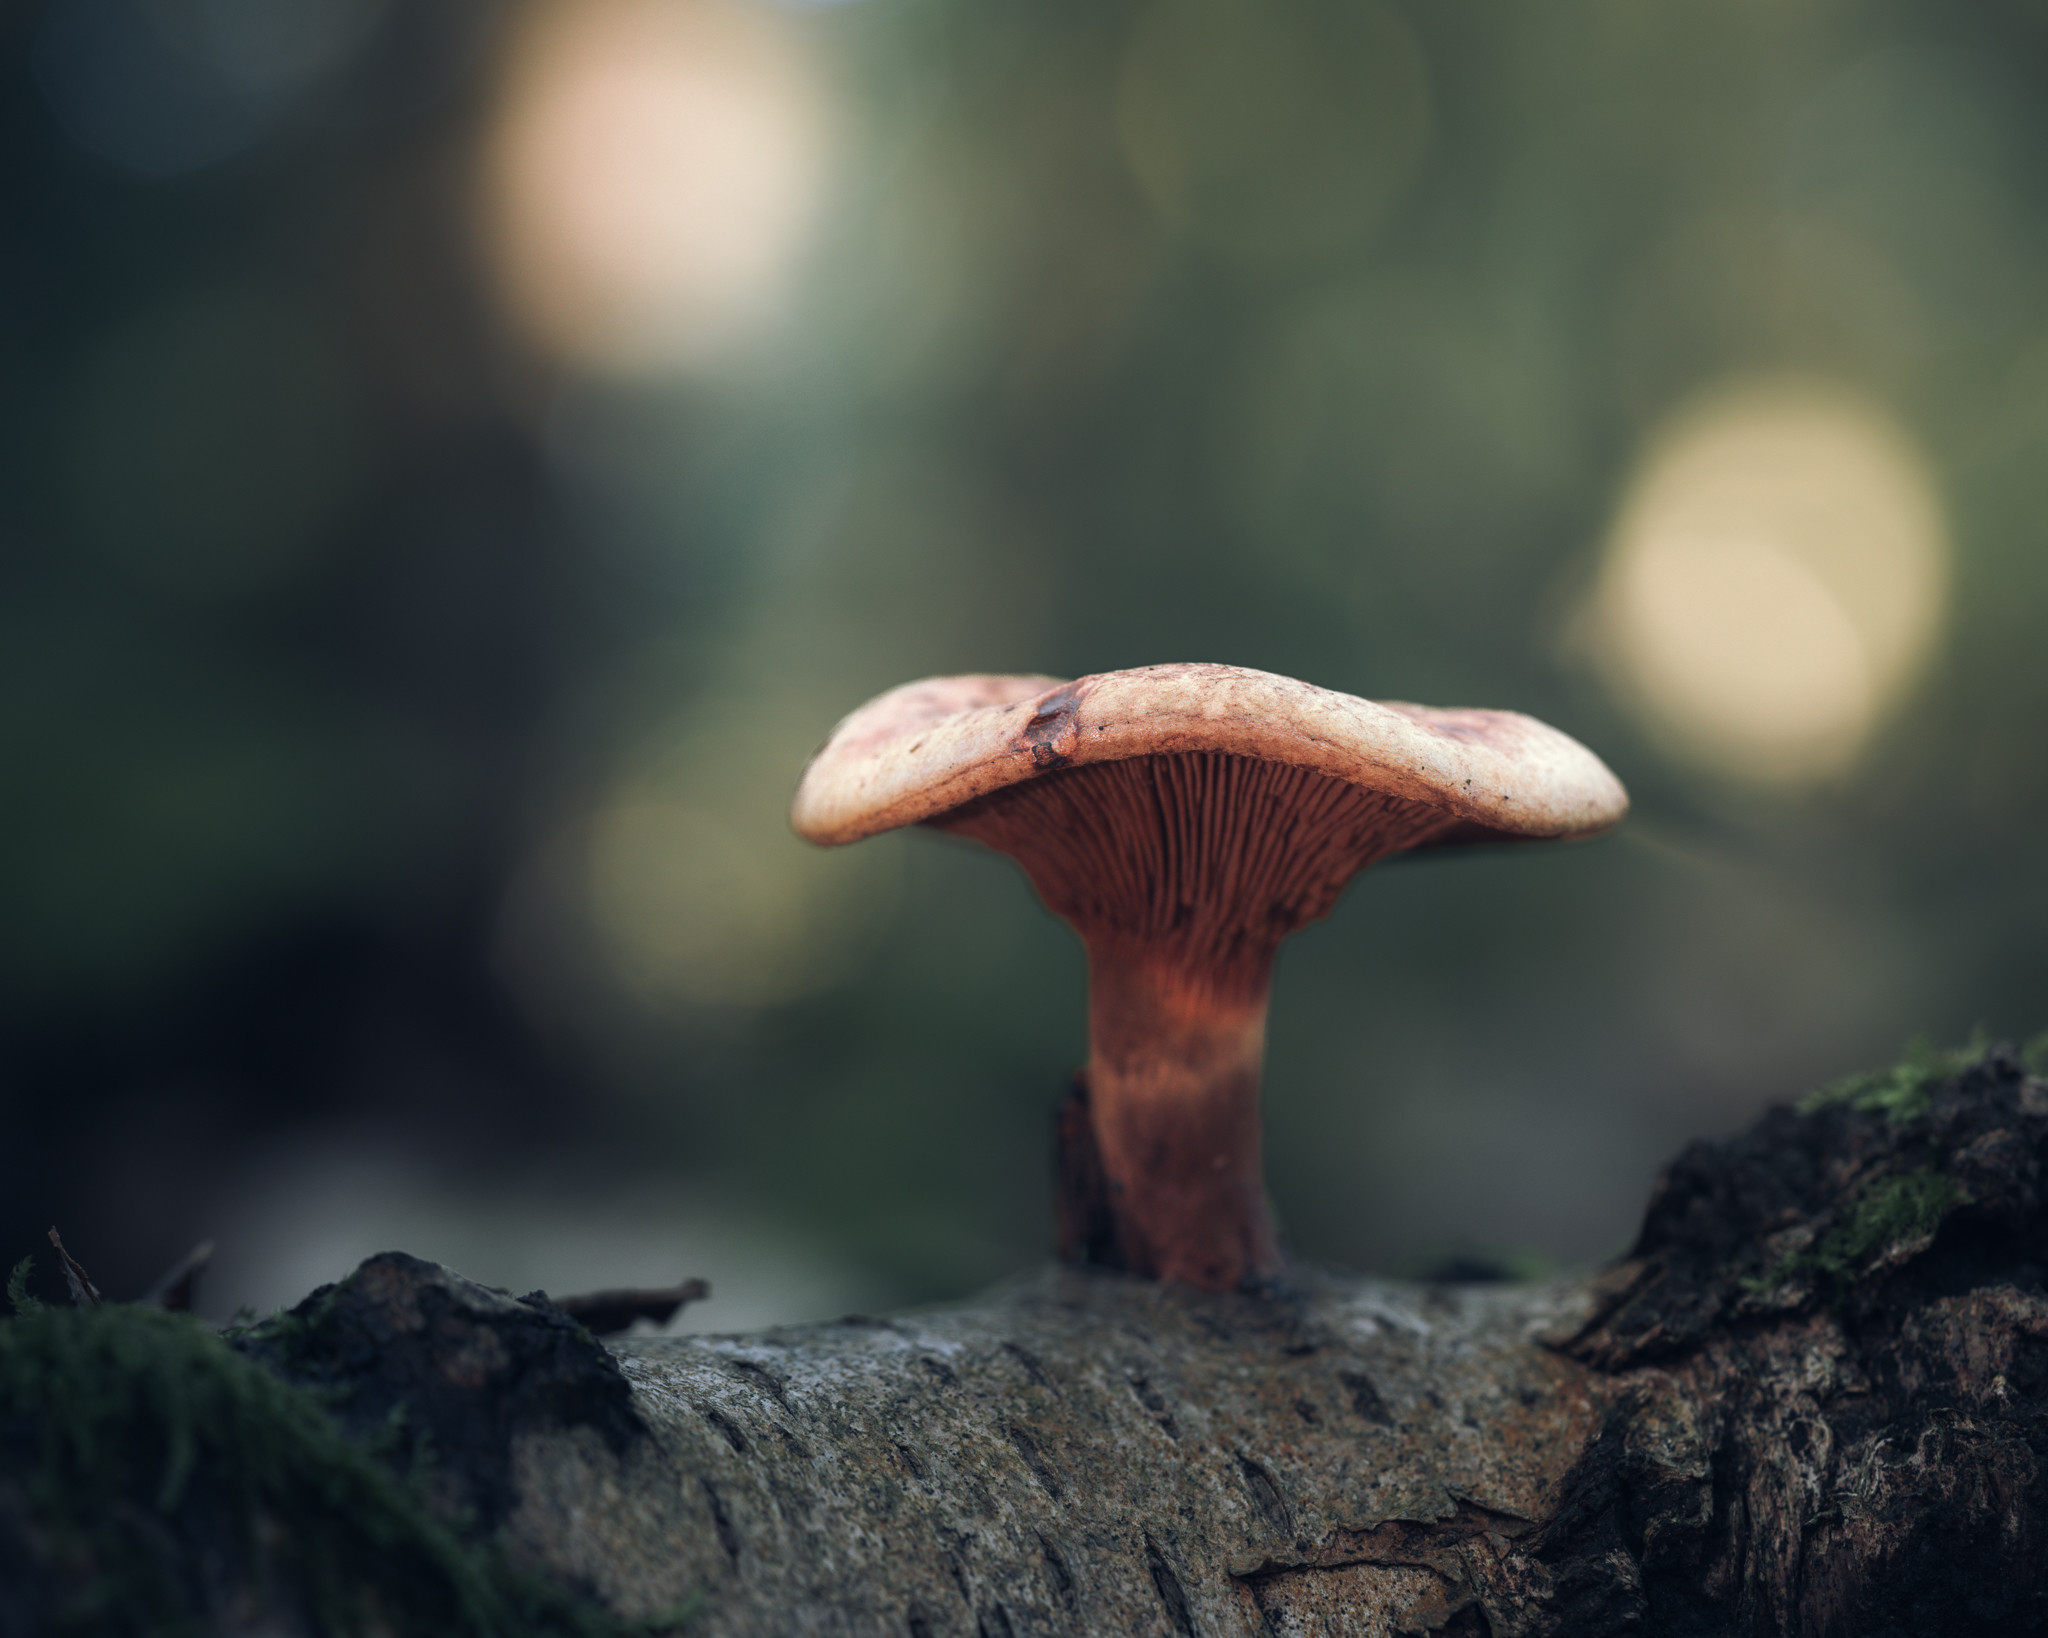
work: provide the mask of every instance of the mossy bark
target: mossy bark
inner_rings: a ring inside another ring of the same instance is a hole
[[[1055,1266],[959,1308],[736,1336],[579,1345],[542,1303],[513,1301],[408,1259],[378,1259],[256,1351],[290,1380],[314,1380],[343,1417],[389,1428],[395,1407],[455,1464],[442,1489],[515,1560],[583,1590],[629,1621],[692,1605],[691,1634],[1018,1638],[1025,1634],[1228,1634],[1767,1635],[2001,1634],[2048,1630],[2048,1250],[2048,1089],[1996,1051],[1903,1101],[1848,1096],[1801,1113],[1776,1111],[1739,1140],[1691,1149],[1665,1175],[1632,1255],[1595,1278],[1536,1286],[1410,1285],[1305,1272],[1261,1295],[1211,1296],[1103,1270]]]

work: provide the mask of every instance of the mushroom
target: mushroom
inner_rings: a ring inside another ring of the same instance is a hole
[[[1271,966],[1281,939],[1328,912],[1358,869],[1399,851],[1458,843],[1590,836],[1617,823],[1628,806],[1622,786],[1594,755],[1566,735],[1519,713],[1369,702],[1259,670],[1185,663],[1105,673],[1066,682],[1043,676],[961,676],[916,681],[885,693],[845,718],[810,762],[794,798],[793,828],[812,843],[834,846],[914,823],[968,836],[1018,860],[1043,900],[1083,938],[1090,962],[1090,1057],[1062,1123],[1062,1252],[1215,1291],[1255,1285],[1277,1276],[1281,1259],[1261,1177],[1258,1093]]]

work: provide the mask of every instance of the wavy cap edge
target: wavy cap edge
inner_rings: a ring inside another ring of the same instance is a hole
[[[1629,804],[1624,788],[1597,756],[1570,736],[1522,713],[1369,701],[1266,672],[1226,665],[1174,664],[1096,674],[1065,682],[1047,676],[979,674],[925,678],[888,690],[844,718],[809,762],[795,793],[790,823],[806,840],[831,847],[941,816],[976,798],[1060,768],[1150,755],[1210,751],[1281,762],[1443,809],[1460,822],[1455,841],[1574,839],[1598,834],[1622,820]]]

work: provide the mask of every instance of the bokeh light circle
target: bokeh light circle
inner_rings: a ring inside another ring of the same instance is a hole
[[[487,239],[509,310],[521,329],[548,352],[601,373],[632,374],[684,369],[716,360],[759,332],[782,308],[789,281],[826,191],[829,118],[824,83],[809,38],[790,16],[739,0],[558,0],[538,7],[507,58],[502,101],[486,150],[483,183]]]
[[[1931,472],[1911,438],[1880,404],[1848,389],[1820,382],[1764,379],[1733,383],[1679,411],[1653,439],[1614,525],[1592,610],[1600,657],[1610,682],[1660,742],[1680,756],[1728,776],[1794,786],[1828,778],[1850,764],[1920,672],[1943,623],[1949,563],[1948,537]]]

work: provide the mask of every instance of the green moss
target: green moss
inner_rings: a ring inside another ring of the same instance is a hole
[[[6,1294],[11,1311],[17,1314],[41,1310],[43,1304],[27,1292],[27,1279],[33,1267],[33,1257],[24,1257],[13,1269],[6,1285]]]
[[[1784,1257],[1768,1274],[1742,1282],[1752,1294],[1768,1296],[1797,1278],[1811,1278],[1828,1290],[1838,1290],[1885,1248],[1929,1235],[1964,1197],[1953,1181],[1936,1170],[1889,1174],[1870,1182],[1838,1208],[1833,1226],[1810,1249]]]
[[[1939,1049],[1923,1036],[1909,1043],[1898,1063],[1885,1069],[1855,1073],[1809,1094],[1798,1106],[1800,1114],[1812,1114],[1826,1107],[1845,1105],[1862,1113],[1881,1114],[1900,1125],[1927,1114],[1933,1089],[1982,1056],[1988,1044],[1979,1030],[1961,1048]]]
[[[1837,1221],[1811,1254],[1816,1269],[1837,1280],[1855,1273],[1869,1259],[1889,1246],[1929,1235],[1949,1211],[1962,1202],[1961,1192],[1951,1179],[1936,1171],[1919,1171],[1880,1178],[1851,1198],[1838,1214]]]
[[[40,1564],[50,1629],[85,1634],[200,1634],[217,1628],[224,1602],[245,1598],[325,1636],[382,1630],[399,1635],[595,1638],[645,1631],[508,1564],[491,1545],[466,1542],[425,1508],[414,1490],[345,1438],[316,1399],[277,1380],[189,1317],[121,1304],[80,1310],[32,1306],[16,1269],[17,1317],[0,1325],[0,1486],[23,1499],[34,1528],[4,1555]]]

